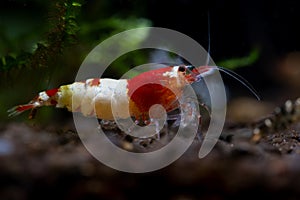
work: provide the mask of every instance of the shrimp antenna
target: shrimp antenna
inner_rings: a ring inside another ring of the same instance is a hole
[[[208,66],[210,58],[210,45],[211,41],[210,36],[210,15],[208,10],[207,15],[208,19],[207,24],[208,22],[207,26],[208,24],[208,32],[207,30],[208,34],[208,45],[207,54],[206,63],[205,61],[206,66]]]
[[[239,82],[244,86],[259,100],[261,99],[258,93],[250,83],[244,78],[238,74],[233,71],[226,69],[222,67],[217,67],[218,70],[223,72],[233,78]],[[206,63],[205,61],[206,66],[208,66],[210,58],[210,45],[211,41],[210,30],[210,14],[208,10],[207,15],[208,19],[207,23],[208,27],[207,33],[208,31],[208,45],[207,54]]]
[[[233,71],[226,69],[222,67],[217,67],[219,71],[221,71],[233,78],[239,82],[247,88],[259,101],[261,99],[259,95],[258,94],[258,93],[250,83],[244,78],[238,74]]]

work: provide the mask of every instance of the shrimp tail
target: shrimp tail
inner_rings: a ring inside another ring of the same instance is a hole
[[[44,106],[56,106],[57,102],[58,94],[57,96],[58,89],[51,89],[39,93],[36,97],[32,99],[29,103],[21,105],[18,105],[12,108],[7,111],[9,113],[8,116],[10,117],[14,117],[24,112],[24,111],[31,110],[30,114],[29,115],[29,119],[33,119],[36,113],[37,109],[38,108]]]
[[[31,110],[29,109],[33,110],[36,106],[35,104],[32,104],[28,103],[30,104],[19,105],[12,108],[7,111],[9,113],[8,116],[10,117],[14,117],[24,112],[24,111]],[[30,115],[30,118],[32,118],[34,117]]]

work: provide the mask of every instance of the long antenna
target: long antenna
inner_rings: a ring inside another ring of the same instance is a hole
[[[208,47],[207,51],[208,55],[207,53],[206,64],[205,62],[206,66],[208,66],[210,58],[210,42],[211,44],[210,35],[210,14],[208,10],[207,15],[208,19],[207,24],[208,22],[207,26],[208,24],[208,32],[207,30],[208,34]]]
[[[226,69],[222,67],[217,66],[215,67],[211,67],[223,72],[236,80],[246,87],[259,101],[261,99],[258,93],[250,83],[244,78],[238,74],[233,71]],[[211,41],[210,30],[210,14],[208,10],[207,14],[208,24],[208,31],[207,29],[208,35],[208,45],[206,62],[206,66],[208,66],[210,58],[210,46]]]
[[[225,73],[239,82],[243,85],[248,89],[249,89],[250,92],[259,100],[261,99],[259,95],[258,94],[258,93],[250,83],[244,78],[238,74],[233,71],[218,66],[217,69]]]

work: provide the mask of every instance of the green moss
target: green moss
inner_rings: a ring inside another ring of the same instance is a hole
[[[260,50],[257,48],[255,48],[251,50],[251,51],[248,56],[243,57],[239,57],[235,58],[227,59],[223,61],[217,62],[217,65],[223,67],[227,68],[228,69],[236,69],[242,67],[251,65],[257,61],[260,55]]]
[[[64,0],[59,0],[51,4],[50,3],[49,14],[49,28],[44,39],[36,44],[34,50],[31,52],[11,53],[1,58],[0,67],[0,72],[8,71],[14,68],[31,68],[48,67],[52,65],[55,57],[59,56],[63,52],[64,48],[77,43],[76,36],[79,29],[76,21],[80,11],[81,4],[80,0],[76,1]]]

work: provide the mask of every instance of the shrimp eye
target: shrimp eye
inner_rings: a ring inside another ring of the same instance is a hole
[[[187,69],[191,71],[192,71],[196,68],[194,66],[190,65],[186,67],[188,68]]]
[[[192,65],[187,65],[186,67],[185,65],[186,74],[194,74],[195,72],[194,71],[196,68]]]
[[[179,66],[178,71],[183,72],[187,71],[186,70],[185,66]]]

